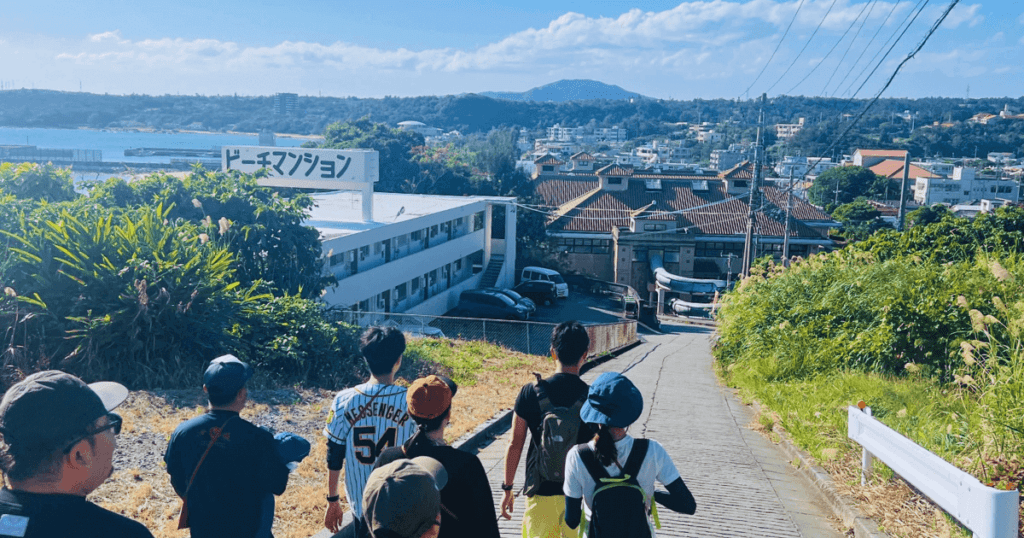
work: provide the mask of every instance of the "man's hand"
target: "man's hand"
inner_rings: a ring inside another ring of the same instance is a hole
[[[338,532],[340,530],[344,514],[344,510],[340,502],[336,501],[337,502],[329,502],[324,518],[324,527],[334,533]]]
[[[501,505],[501,514],[506,520],[510,520],[514,509],[514,503],[515,499],[514,495],[512,491],[504,491],[502,500]]]

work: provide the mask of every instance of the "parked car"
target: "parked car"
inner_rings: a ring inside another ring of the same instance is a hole
[[[528,310],[525,306],[517,304],[508,296],[497,292],[482,290],[468,290],[461,293],[459,304],[453,311],[453,315],[459,317],[469,317],[525,321],[528,317]]]
[[[528,310],[528,315],[531,316],[536,312],[536,303],[532,300],[522,295],[511,289],[492,287],[490,288],[482,288],[486,291],[492,291],[506,295],[518,304],[525,306]]]
[[[555,282],[532,280],[522,282],[514,288],[514,291],[521,295],[529,298],[538,304],[542,304],[546,306],[554,303],[557,299],[557,291]]]
[[[442,330],[436,327],[429,325],[413,322],[398,323],[392,319],[381,323],[382,326],[389,326],[397,328],[402,331],[405,335],[415,337],[424,337],[447,338]]]
[[[568,298],[568,285],[558,272],[550,269],[530,266],[524,268],[521,274],[521,281],[543,281],[555,283],[558,298]]]

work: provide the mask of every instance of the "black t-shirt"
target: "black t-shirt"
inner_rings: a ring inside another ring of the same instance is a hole
[[[233,536],[241,538],[255,536],[259,527],[262,505],[269,494],[280,495],[286,488],[289,471],[279,454],[272,434],[240,418],[236,412],[215,410],[181,424],[171,436],[164,458],[173,487],[180,497],[184,495],[196,466],[209,445],[211,429],[223,427],[223,431],[203,462],[188,493],[189,520],[192,538]]]
[[[535,388],[535,382],[523,386],[516,400],[514,408],[515,414],[523,418],[532,434],[528,449],[526,471],[528,477],[538,466],[536,442],[531,441],[539,438],[542,419],[540,407]],[[589,389],[588,385],[577,375],[558,373],[544,380],[546,393],[552,404],[557,407],[569,407],[578,401],[586,399]],[[535,494],[545,496],[563,495],[562,483],[545,481],[541,483]],[[585,443],[594,437],[589,425],[582,424],[577,439],[577,444]]]
[[[440,530],[438,538],[499,538],[499,531],[493,498],[486,473],[479,459],[474,455],[449,446],[421,446],[412,447],[406,442],[407,452],[401,446],[388,448],[381,453],[375,464],[376,468],[400,459],[427,456],[438,460],[444,467],[448,476],[448,482],[441,492],[442,513]]]
[[[69,495],[32,493],[2,489],[0,493],[0,536],[23,536],[27,538],[49,538],[60,537],[103,538],[113,537],[136,538],[153,538],[152,534],[140,523],[100,507],[79,496]]]

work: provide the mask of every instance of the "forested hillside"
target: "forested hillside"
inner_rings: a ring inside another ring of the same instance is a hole
[[[677,122],[718,124],[718,130],[728,133],[726,143],[748,141],[757,119],[758,105],[755,100],[739,101],[727,99],[678,101],[653,99],[544,102],[498,100],[479,95],[369,98],[298,97],[296,112],[275,115],[272,97],[107,95],[39,90],[19,90],[0,92],[0,125],[10,127],[199,129],[214,131],[256,132],[265,129],[280,133],[321,134],[329,123],[366,118],[393,126],[403,120],[417,120],[444,130],[458,130],[466,134],[506,127],[537,129],[558,123],[565,125],[623,126],[631,137],[680,134],[683,129]],[[920,155],[983,155],[989,151],[1022,152],[1024,121],[1008,121],[987,125],[968,124],[963,121],[978,113],[997,113],[1006,105],[1024,111],[1024,98],[955,99],[951,98],[895,99],[881,99],[833,151],[849,153],[856,147],[906,147]],[[780,96],[770,100],[764,112],[767,125],[805,120],[806,128],[787,144],[787,153],[816,154],[825,150],[867,103],[860,100]],[[906,111],[915,114],[910,122],[896,115]],[[775,141],[771,128],[765,138],[769,145]],[[940,121],[950,126],[933,126]]]

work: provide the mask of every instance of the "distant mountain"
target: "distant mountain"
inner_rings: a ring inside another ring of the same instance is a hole
[[[554,102],[560,102],[595,99],[622,100],[632,98],[647,98],[635,92],[630,92],[618,86],[606,84],[598,81],[583,79],[578,80],[562,80],[522,92],[481,92],[477,94],[487,97],[515,101]]]

